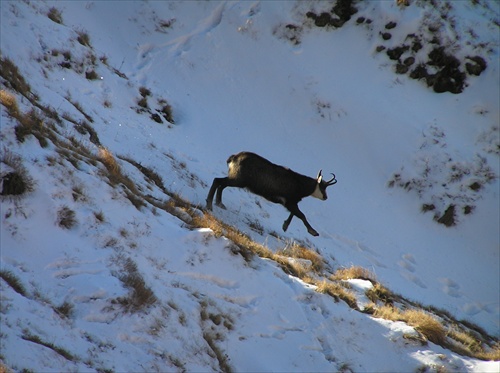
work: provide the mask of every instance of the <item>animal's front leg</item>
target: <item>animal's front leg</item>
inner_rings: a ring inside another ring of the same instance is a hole
[[[300,210],[297,205],[298,204],[288,204],[286,205],[287,209],[291,212],[291,214],[287,220],[285,221],[284,226],[288,227],[288,225],[292,219],[293,215],[294,215],[301,219],[308,231],[308,233],[314,236],[319,236],[318,232],[309,224],[305,216]]]
[[[208,210],[212,210],[212,203],[214,195],[219,187],[221,178],[215,178],[209,191],[206,201],[206,207]]]
[[[310,234],[316,237],[317,236],[319,236],[319,233],[316,231],[309,225],[307,228],[309,234]]]
[[[285,230],[287,230],[290,223],[293,217],[293,213],[290,213],[289,217],[285,220],[282,227],[285,232],[287,231]]]

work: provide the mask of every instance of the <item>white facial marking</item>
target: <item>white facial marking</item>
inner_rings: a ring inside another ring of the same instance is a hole
[[[317,198],[321,200],[325,200],[324,194],[321,191],[319,185],[319,183],[317,183],[314,191],[311,195],[312,197]]]

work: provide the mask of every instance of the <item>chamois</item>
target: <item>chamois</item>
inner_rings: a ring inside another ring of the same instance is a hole
[[[310,196],[323,200],[327,199],[326,187],[337,183],[335,175],[329,181],[324,181],[320,170],[316,179],[302,175],[282,166],[277,165],[254,153],[248,152],[241,152],[229,157],[227,161],[228,167],[228,177],[214,179],[206,200],[207,204],[207,209],[212,210],[213,197],[216,192],[216,205],[222,208],[226,208],[222,202],[222,191],[227,187],[247,188],[250,192],[261,196],[274,203],[282,204],[290,213],[289,217],[284,221],[282,228],[286,231],[293,217],[296,216],[301,219],[310,234],[318,237],[318,232],[311,227],[305,216],[298,207],[298,203],[305,197]]]

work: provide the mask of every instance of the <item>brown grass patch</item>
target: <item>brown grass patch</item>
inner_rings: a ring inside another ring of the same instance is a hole
[[[7,82],[7,86],[29,99],[32,99],[31,88],[19,71],[16,65],[8,58],[0,58],[0,74]]]
[[[319,254],[314,251],[303,246],[295,242],[290,245],[288,245],[283,249],[277,252],[276,255],[284,256],[288,257],[308,260],[311,262],[311,266],[314,271],[318,273],[324,269],[324,263],[323,259]]]
[[[4,269],[0,270],[0,278],[1,278],[15,291],[19,294],[26,297],[27,296],[27,292],[24,286],[18,277],[8,270],[2,270]]]
[[[104,165],[110,174],[116,176],[120,175],[121,171],[120,167],[117,162],[114,156],[113,155],[107,148],[103,147],[99,148],[99,158],[100,160]]]
[[[227,224],[216,218],[211,213],[205,212],[202,214],[193,214],[192,217],[191,226],[195,228],[209,228],[213,231],[215,236],[218,237],[224,236],[233,242],[239,248],[248,252],[241,254],[246,258],[249,256],[248,251],[264,258],[273,259],[273,252],[266,247],[257,243],[237,229]]]
[[[19,198],[33,191],[35,184],[33,180],[24,166],[21,157],[11,152],[7,148],[3,148],[3,152],[0,156],[0,164],[4,164],[13,169],[13,171],[6,173],[1,177],[2,187],[0,194],[1,198]]]
[[[486,351],[479,351],[472,356],[482,360],[493,361],[500,361],[500,342],[497,342],[495,346],[493,346],[490,350]]]
[[[410,309],[402,311],[395,307],[386,305],[376,309],[373,315],[374,317],[394,321],[402,321],[413,327],[433,343],[443,346],[446,340],[446,331],[442,324],[436,319],[429,314],[421,310],[414,309]]]
[[[392,321],[404,321],[402,317],[401,311],[395,307],[386,305],[378,308],[377,307],[374,313],[374,317]]]
[[[63,206],[62,208],[58,210],[57,217],[57,224],[61,227],[66,229],[70,229],[74,227],[77,223],[76,215],[74,211],[72,210],[67,206]]]
[[[350,266],[352,267],[338,269],[330,278],[333,280],[339,280],[360,279],[367,280],[373,282],[371,283],[376,283],[376,277],[373,273],[366,269],[362,267],[358,266]]]
[[[11,93],[5,90],[0,90],[0,103],[4,106],[5,106],[10,116],[17,118],[19,115],[19,109],[16,97]]]
[[[153,291],[147,286],[144,279],[138,270],[136,263],[129,257],[126,258],[118,254],[114,259],[121,267],[119,272],[113,273],[123,284],[130,291],[128,295],[112,301],[115,304],[119,304],[128,312],[136,312],[143,311],[157,302],[157,298]]]
[[[317,282],[317,287],[316,291],[320,293],[327,294],[331,296],[338,301],[340,299],[347,303],[352,309],[358,310],[357,302],[356,297],[346,286],[348,285],[340,282],[331,282],[324,280],[318,283]]]
[[[304,279],[307,275],[309,271],[301,262],[290,259],[287,257],[279,255],[273,255],[272,260],[281,265],[281,268],[288,274],[301,279]]]
[[[365,293],[368,298],[375,304],[379,301],[383,302],[386,305],[392,305],[395,300],[399,299],[399,296],[395,294],[383,285],[379,283],[375,283],[373,287]]]
[[[484,343],[475,332],[469,329],[467,330],[463,329],[462,325],[455,325],[447,329],[447,336],[457,344],[456,346],[449,346],[452,350],[453,348],[463,355],[474,357],[483,360],[492,361],[496,361],[500,360],[500,341],[489,345]]]
[[[60,11],[56,8],[55,7],[51,7],[48,12],[47,15],[49,19],[56,23],[61,24],[63,23],[62,15]]]
[[[446,333],[445,329],[441,323],[436,319],[427,313],[421,310],[406,310],[403,314],[408,324],[427,337],[430,341],[440,345],[444,345],[446,338]]]
[[[90,38],[90,37],[87,32],[81,30],[77,32],[78,36],[77,37],[77,41],[82,45],[87,47],[91,47]]]
[[[59,346],[54,345],[52,342],[48,342],[43,340],[38,336],[30,333],[28,330],[24,330],[21,338],[28,341],[44,346],[52,350],[61,356],[70,361],[76,361],[79,359],[67,350]]]
[[[456,327],[453,327],[448,330],[448,337],[459,343],[467,349],[473,352],[482,352],[482,346],[480,342],[473,336],[470,333],[466,332],[460,328]]]

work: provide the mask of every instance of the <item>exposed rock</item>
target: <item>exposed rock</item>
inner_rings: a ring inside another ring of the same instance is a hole
[[[476,56],[472,57],[468,57],[466,58],[474,62],[473,63],[467,62],[465,65],[468,74],[478,76],[486,69],[487,65],[486,61],[481,57],[479,56]]]
[[[460,65],[460,61],[455,57],[446,53],[444,47],[439,47],[434,49],[430,52],[428,56],[430,60],[429,65],[433,65],[441,67],[458,68]]]
[[[385,28],[389,30],[390,29],[394,29],[397,25],[397,23],[396,22],[392,22],[392,21],[388,23],[385,26]]]
[[[395,68],[395,72],[398,74],[406,74],[408,72],[409,68],[408,66],[404,64],[398,63]]]
[[[404,45],[390,49],[387,50],[387,54],[391,60],[395,60],[398,61],[404,52],[408,51],[410,46]]]
[[[455,205],[450,205],[446,210],[444,214],[439,218],[437,219],[438,223],[440,223],[448,227],[450,227],[456,225],[455,210]]]
[[[358,11],[353,5],[353,1],[351,0],[337,0],[336,5],[332,8],[332,12],[337,15],[340,19],[344,23],[350,20],[352,15],[356,14]]]
[[[390,33],[386,32],[382,33],[381,35],[384,40],[389,40],[393,37],[392,36]]]
[[[410,73],[410,77],[413,79],[418,79],[416,80],[427,78],[429,75],[426,68],[425,64],[420,64]]]
[[[414,64],[415,60],[415,58],[413,57],[410,57],[406,58],[403,62],[404,65],[406,66],[410,66]]]

